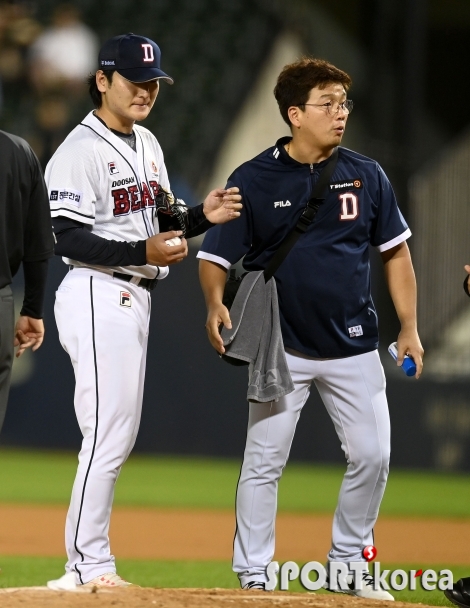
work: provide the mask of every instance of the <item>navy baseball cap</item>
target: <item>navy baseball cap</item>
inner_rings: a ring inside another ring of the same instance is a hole
[[[129,33],[128,34],[117,36],[106,41],[102,46],[98,57],[99,69],[104,70],[115,70],[126,79],[132,82],[139,83],[145,82],[156,79],[165,79],[169,84],[173,84],[173,79],[160,69],[161,51],[157,44],[148,38]]]

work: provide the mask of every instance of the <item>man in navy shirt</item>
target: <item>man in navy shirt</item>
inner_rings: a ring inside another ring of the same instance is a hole
[[[334,424],[348,463],[333,523],[332,547],[327,560],[348,565],[347,592],[365,598],[394,600],[388,592],[373,583],[362,550],[373,543],[373,531],[387,479],[390,447],[390,427],[383,369],[378,354],[377,317],[370,290],[369,244],[380,251],[390,292],[401,326],[398,342],[398,365],[407,352],[415,359],[419,378],[423,352],[416,326],[416,282],[406,239],[412,234],[398,208],[391,185],[378,163],[341,146],[325,203],[320,207],[314,222],[300,238],[275,273],[282,333],[287,361],[295,389],[277,402],[263,403],[250,402],[246,450],[237,492],[237,522],[233,566],[244,588],[265,588],[267,566],[274,556],[274,530],[278,480],[287,461],[298,418],[314,382]],[[352,104],[346,97],[352,81],[346,73],[325,61],[305,58],[282,69],[274,93],[284,120],[291,127],[292,137],[281,138],[274,146],[237,168],[228,180],[228,186],[238,186],[245,205],[239,221],[215,228],[207,234],[200,251],[200,278],[208,309],[207,328],[210,342],[219,353],[225,352],[219,332],[220,324],[231,327],[229,311],[221,304],[227,270],[244,256],[244,268],[248,271],[263,270],[288,233],[292,231],[321,172],[342,139]],[[353,578],[353,570],[361,574]]]

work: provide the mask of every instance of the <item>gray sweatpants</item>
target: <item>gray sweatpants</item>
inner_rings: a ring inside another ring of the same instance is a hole
[[[3,425],[6,412],[9,394],[12,367],[14,351],[13,343],[14,337],[14,302],[10,285],[0,289],[0,432]]]
[[[348,463],[333,521],[332,547],[328,555],[328,561],[355,562],[364,561],[362,551],[364,547],[373,543],[373,528],[377,518],[388,475],[390,447],[390,426],[388,408],[385,392],[385,377],[377,350],[364,354],[347,358],[324,360],[313,359],[297,353],[286,353],[287,361],[295,387],[294,391],[277,402],[263,403],[250,403],[246,449],[237,491],[236,506],[237,527],[234,545],[233,569],[239,576],[242,586],[251,581],[266,581],[265,568],[273,560],[275,545],[275,523],[278,482],[288,458],[298,419],[309,394],[312,380],[316,386],[335,427]],[[316,541],[312,537],[312,550]]]

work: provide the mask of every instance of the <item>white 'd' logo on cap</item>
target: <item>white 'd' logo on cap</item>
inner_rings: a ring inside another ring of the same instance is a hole
[[[143,61],[146,62],[153,62],[154,60],[154,54],[152,45],[147,43],[140,44],[144,50],[144,56]]]

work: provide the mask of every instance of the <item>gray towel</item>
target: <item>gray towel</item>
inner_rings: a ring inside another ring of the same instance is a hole
[[[280,325],[276,283],[272,277],[266,284],[261,270],[249,273],[244,277],[230,311],[232,329],[223,328],[221,333],[227,356],[249,362],[249,378],[247,398],[249,401],[268,402],[275,400],[293,391],[294,387],[286,360]]]

